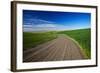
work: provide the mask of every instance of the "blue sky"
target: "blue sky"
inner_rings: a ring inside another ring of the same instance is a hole
[[[77,29],[90,28],[91,26],[91,15],[90,13],[86,13],[72,12],[62,12],[48,11],[42,11],[28,10],[23,10],[23,23],[24,31],[42,31],[57,30],[72,30]]]

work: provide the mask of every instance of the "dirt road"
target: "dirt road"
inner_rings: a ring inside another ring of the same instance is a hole
[[[23,52],[23,62],[32,62],[47,61],[54,61],[69,60],[77,60],[84,59],[84,56],[81,50],[80,51],[80,47],[72,40],[68,37],[66,37],[66,36],[62,34],[63,35],[60,35],[55,39],[51,41],[45,43],[37,46],[38,47],[28,49]]]

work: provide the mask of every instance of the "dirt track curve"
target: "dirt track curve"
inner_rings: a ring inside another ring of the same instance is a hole
[[[38,47],[28,49],[23,52],[23,62],[32,62],[47,61],[54,61],[69,60],[77,60],[84,59],[84,56],[81,50],[80,51],[80,47],[72,40],[68,37],[66,37],[66,36],[62,34],[63,35],[60,35],[55,39],[51,41],[47,42],[37,46]]]

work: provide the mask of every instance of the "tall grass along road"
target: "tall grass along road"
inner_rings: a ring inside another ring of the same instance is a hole
[[[47,61],[54,61],[69,60],[78,60],[85,59],[85,57],[79,46],[80,45],[78,45],[72,40],[68,37],[65,37],[67,36],[63,34],[59,34],[57,38],[52,40],[39,45],[33,48],[30,48],[26,50],[24,50],[23,55],[23,62],[32,62]]]
[[[89,60],[91,57],[91,29],[89,28],[85,29],[80,29],[67,31],[61,31],[57,33],[62,34],[64,34],[72,38],[77,42],[78,42],[80,46],[81,46],[87,57]]]

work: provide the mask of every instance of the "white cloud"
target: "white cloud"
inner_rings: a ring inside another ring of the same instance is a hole
[[[41,24],[51,24],[55,23],[50,21],[39,19],[35,19],[29,18],[31,19],[25,19],[24,22],[25,25],[30,24],[34,25]]]
[[[24,26],[24,31],[52,31],[57,30],[55,31],[64,30],[70,30],[72,26],[68,26],[59,24],[57,24],[53,22],[48,21],[39,19],[28,19],[30,20],[27,25],[26,23]]]
[[[24,31],[47,31],[56,30],[56,25],[54,24],[40,24],[36,25],[24,25],[23,29],[24,27]]]
[[[32,25],[24,25],[24,28],[32,28]]]
[[[40,28],[44,27],[42,28],[46,27],[44,28],[48,27],[52,27],[52,28],[57,26],[54,24],[39,24],[37,25],[32,26],[35,27],[40,27],[38,28],[42,27]]]

